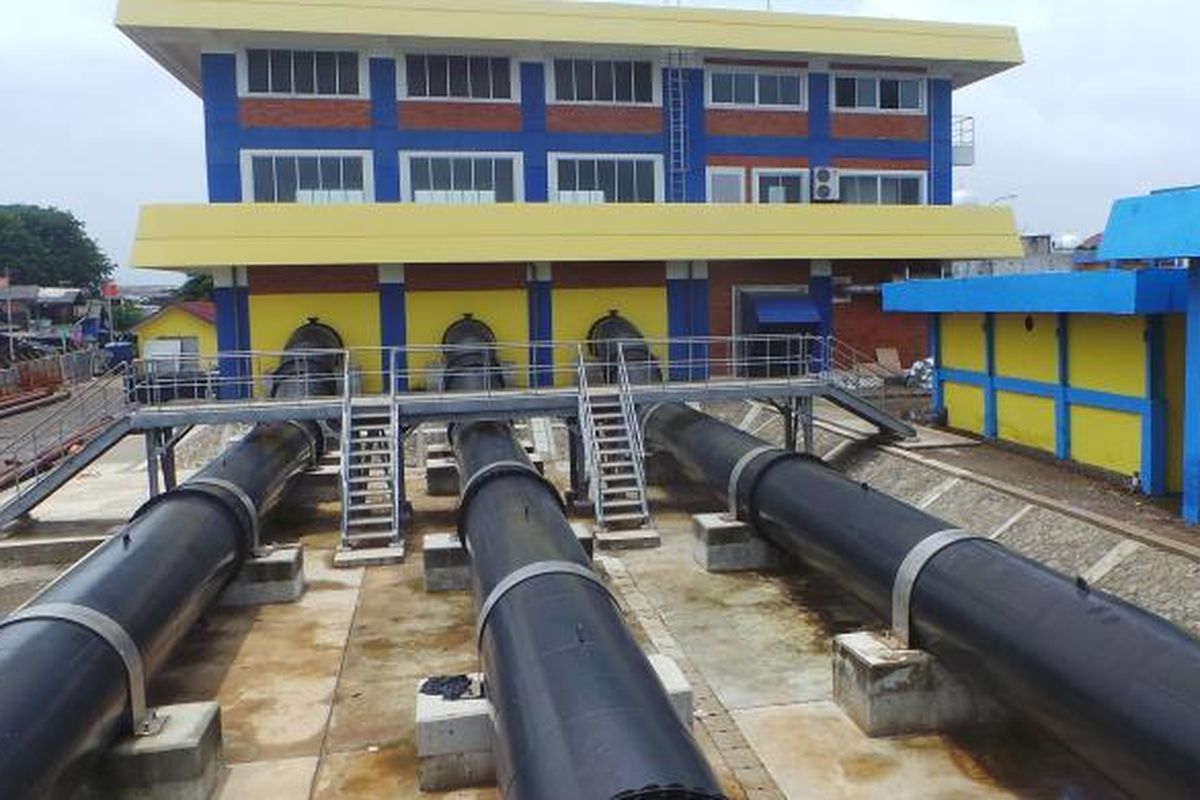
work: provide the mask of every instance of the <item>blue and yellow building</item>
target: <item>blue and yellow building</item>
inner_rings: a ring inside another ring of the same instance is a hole
[[[1023,59],[1015,30],[999,27],[612,4],[502,0],[271,2],[244,0],[120,0],[117,25],[204,102],[209,204],[151,205],[142,210],[132,261],[139,267],[213,273],[221,351],[278,350],[298,323],[314,315],[336,327],[351,348],[436,344],[448,323],[467,312],[487,322],[502,340],[528,347],[527,364],[551,358],[544,342],[581,340],[594,319],[616,308],[651,337],[723,336],[758,332],[758,298],[785,296],[784,327],[836,335],[861,351],[895,346],[906,363],[925,354],[924,318],[883,316],[878,287],[898,277],[938,274],[944,260],[1019,256],[1020,247],[1009,210],[952,207],[953,91],[1016,66]]]
[[[906,282],[884,287],[884,307],[890,311],[928,314],[930,348],[936,360],[933,403],[950,427],[1017,444],[1136,479],[1145,493],[1183,493],[1185,518],[1200,522],[1200,312],[1200,188],[1125,199],[1115,204],[1098,258],[1109,265],[1108,270]],[[1129,267],[1166,261],[1183,263],[1192,258],[1190,268]]]

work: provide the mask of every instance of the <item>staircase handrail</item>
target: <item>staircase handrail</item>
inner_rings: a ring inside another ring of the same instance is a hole
[[[600,458],[594,435],[594,422],[591,411],[589,383],[587,377],[587,364],[583,351],[582,345],[576,345],[578,380],[578,410],[580,434],[583,440],[586,469],[590,493],[594,508],[597,525],[602,527],[604,523],[603,501],[603,491],[600,483],[601,479]]]
[[[633,400],[631,384],[624,352],[624,341],[617,341],[618,387],[623,419],[630,438],[632,458],[638,489],[638,493],[642,503],[642,513],[648,516],[648,510],[645,490],[646,484],[644,461],[644,442],[635,404]]]

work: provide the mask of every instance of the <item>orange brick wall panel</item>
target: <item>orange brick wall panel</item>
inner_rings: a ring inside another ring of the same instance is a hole
[[[927,317],[922,314],[885,313],[881,307],[881,295],[877,294],[853,295],[850,303],[838,303],[834,305],[834,336],[868,357],[875,357],[877,348],[896,348],[902,364],[906,367],[927,355]]]
[[[810,134],[808,113],[783,111],[720,110],[709,110],[706,114],[706,133],[711,136],[721,136],[806,137]]]
[[[657,287],[665,285],[666,277],[665,263],[659,262],[564,262],[554,264],[552,276],[555,288],[611,288],[618,289],[622,287]]]
[[[831,122],[832,136],[836,139],[882,139],[916,141],[927,141],[929,137],[929,125],[927,116],[921,115],[886,114],[859,114],[833,113]]]
[[[407,265],[405,271],[405,283],[407,291],[462,291],[524,288],[526,284],[527,270],[524,264],[433,264],[427,265]]]
[[[369,101],[336,99],[242,99],[239,105],[239,116],[242,127],[319,128],[364,129],[371,127],[371,106]]]
[[[547,107],[546,129],[551,132],[612,133],[654,134],[662,132],[662,110],[658,107],[633,107],[593,105],[551,105]]]
[[[399,126],[407,130],[459,130],[501,132],[519,132],[522,127],[522,116],[519,104],[513,103],[414,102],[398,103]]]
[[[929,169],[929,163],[927,159],[884,159],[862,158],[834,158],[831,165],[840,169],[855,170],[888,170],[911,171],[923,171]]]
[[[267,295],[323,293],[328,294],[374,292],[378,291],[378,269],[375,265],[325,266],[261,266],[248,268],[248,292],[253,295]]]

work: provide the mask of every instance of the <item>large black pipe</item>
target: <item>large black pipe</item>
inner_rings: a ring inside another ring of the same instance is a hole
[[[948,547],[927,562],[910,597],[914,643],[1047,730],[1138,798],[1193,798],[1200,789],[1200,642],[1166,621],[1117,598],[1059,574],[990,540],[966,540]],[[806,564],[832,576],[887,621],[891,620],[893,586],[901,563],[921,540],[955,526],[851,480],[816,460],[776,451],[759,454],[745,466],[737,485],[737,507],[765,536]],[[647,444],[672,456],[686,474],[724,496],[736,466],[764,442],[699,412],[674,404],[650,408],[644,417]]]
[[[242,498],[216,481],[230,484],[249,497],[261,518],[273,509],[291,477],[319,455],[320,435],[314,423],[282,423],[258,426],[187,483],[146,503],[126,526],[25,606],[31,609],[50,603],[70,603],[104,613],[124,629],[139,649],[147,677],[157,674],[186,633],[233,577],[250,550],[254,523]],[[63,798],[92,778],[105,747],[131,724],[124,664],[100,637],[74,624],[60,620],[34,619],[0,627],[0,798]],[[278,375],[301,375],[306,372],[285,358]],[[287,378],[276,383],[281,395],[313,390],[292,386]],[[340,338],[317,334],[325,344],[340,347]]]
[[[677,717],[655,673],[604,588],[581,573],[591,573],[587,557],[564,514],[557,491],[534,470],[507,422],[485,421],[454,426],[451,436],[465,484],[458,530],[471,555],[474,595],[481,606],[508,577],[537,565],[552,565],[551,570],[514,585],[491,607],[481,632],[480,653],[498,733],[497,764],[501,796],[509,800],[714,800],[724,795],[689,731]],[[476,322],[447,337],[447,388],[469,388],[479,381],[479,366],[488,374],[496,373],[494,354]]]

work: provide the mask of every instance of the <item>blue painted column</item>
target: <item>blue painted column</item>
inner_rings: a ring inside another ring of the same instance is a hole
[[[1193,259],[1188,270],[1188,281],[1185,362],[1183,477],[1183,491],[1182,516],[1190,524],[1200,524],[1200,261]]]
[[[548,202],[548,183],[546,87],[545,66],[541,63],[521,63],[520,68],[523,148],[525,195],[526,202]]]
[[[944,390],[944,383],[942,375],[941,339],[940,331],[941,315],[937,313],[930,313],[927,318],[927,347],[929,356],[933,362],[933,370],[931,378],[931,409],[936,418],[940,418],[945,413]]]
[[[687,262],[669,262],[666,266],[666,280],[668,336],[671,340],[668,355],[670,380],[675,381],[687,380],[691,373],[690,369],[693,357],[688,343],[681,341],[692,336],[691,265]]]
[[[1145,340],[1145,389],[1147,396],[1147,404],[1142,420],[1141,463],[1141,488],[1146,494],[1159,496],[1166,493],[1166,441],[1165,334],[1163,315],[1148,315],[1146,319]]]
[[[984,322],[985,356],[984,417],[984,436],[993,439],[997,438],[998,432],[997,404],[995,380],[996,373],[995,364],[995,355],[994,314],[986,313]]]
[[[530,385],[537,387],[547,387],[554,385],[554,349],[549,345],[553,340],[553,280],[552,267],[548,262],[529,265],[527,275],[528,317],[528,337],[530,344]]]
[[[687,130],[686,134],[688,171],[686,186],[686,202],[703,203],[707,201],[707,146],[705,88],[705,71],[701,68],[685,70],[686,80],[686,110]]]
[[[826,261],[813,261],[810,268],[809,295],[821,316],[820,337],[827,342],[834,332],[833,308],[832,264]],[[809,368],[820,372],[831,368],[831,347],[821,347],[817,352],[808,354],[810,361]]]
[[[808,85],[808,100],[810,163],[811,167],[830,166],[832,161],[832,138],[830,100],[830,75],[826,73],[810,73]]]
[[[1064,461],[1071,459],[1071,408],[1068,398],[1068,391],[1070,375],[1069,368],[1069,314],[1059,313],[1057,317],[1057,385],[1055,395],[1056,458]]]
[[[241,202],[242,198],[239,141],[239,110],[237,90],[237,69],[236,56],[231,53],[205,53],[201,59],[202,87],[204,107],[207,173],[210,202],[217,203]]]
[[[237,357],[232,354],[249,351],[249,323],[248,290],[238,268],[229,267],[216,270],[214,274],[213,300],[216,307],[216,325],[218,356],[218,370],[221,380],[218,386],[218,399],[236,399],[250,396],[251,391],[250,366],[245,357]]]
[[[397,81],[397,71],[396,60],[389,58],[371,58],[369,64],[372,129],[374,133],[373,139],[377,143],[393,141],[385,133],[395,132],[398,128]],[[401,197],[399,153],[396,147],[377,145],[373,150],[374,172],[374,189],[376,202],[398,202]]]
[[[950,80],[932,79],[928,83],[930,125],[930,174],[929,203],[937,205],[950,205],[953,201],[952,95],[953,89]]]
[[[380,341],[383,348],[404,348],[407,343],[405,269],[402,264],[379,265],[378,284],[380,311]],[[406,391],[408,387],[407,373],[408,361],[406,350],[398,349],[389,357],[397,391]],[[389,355],[385,350],[382,365],[384,369],[388,369]]]

